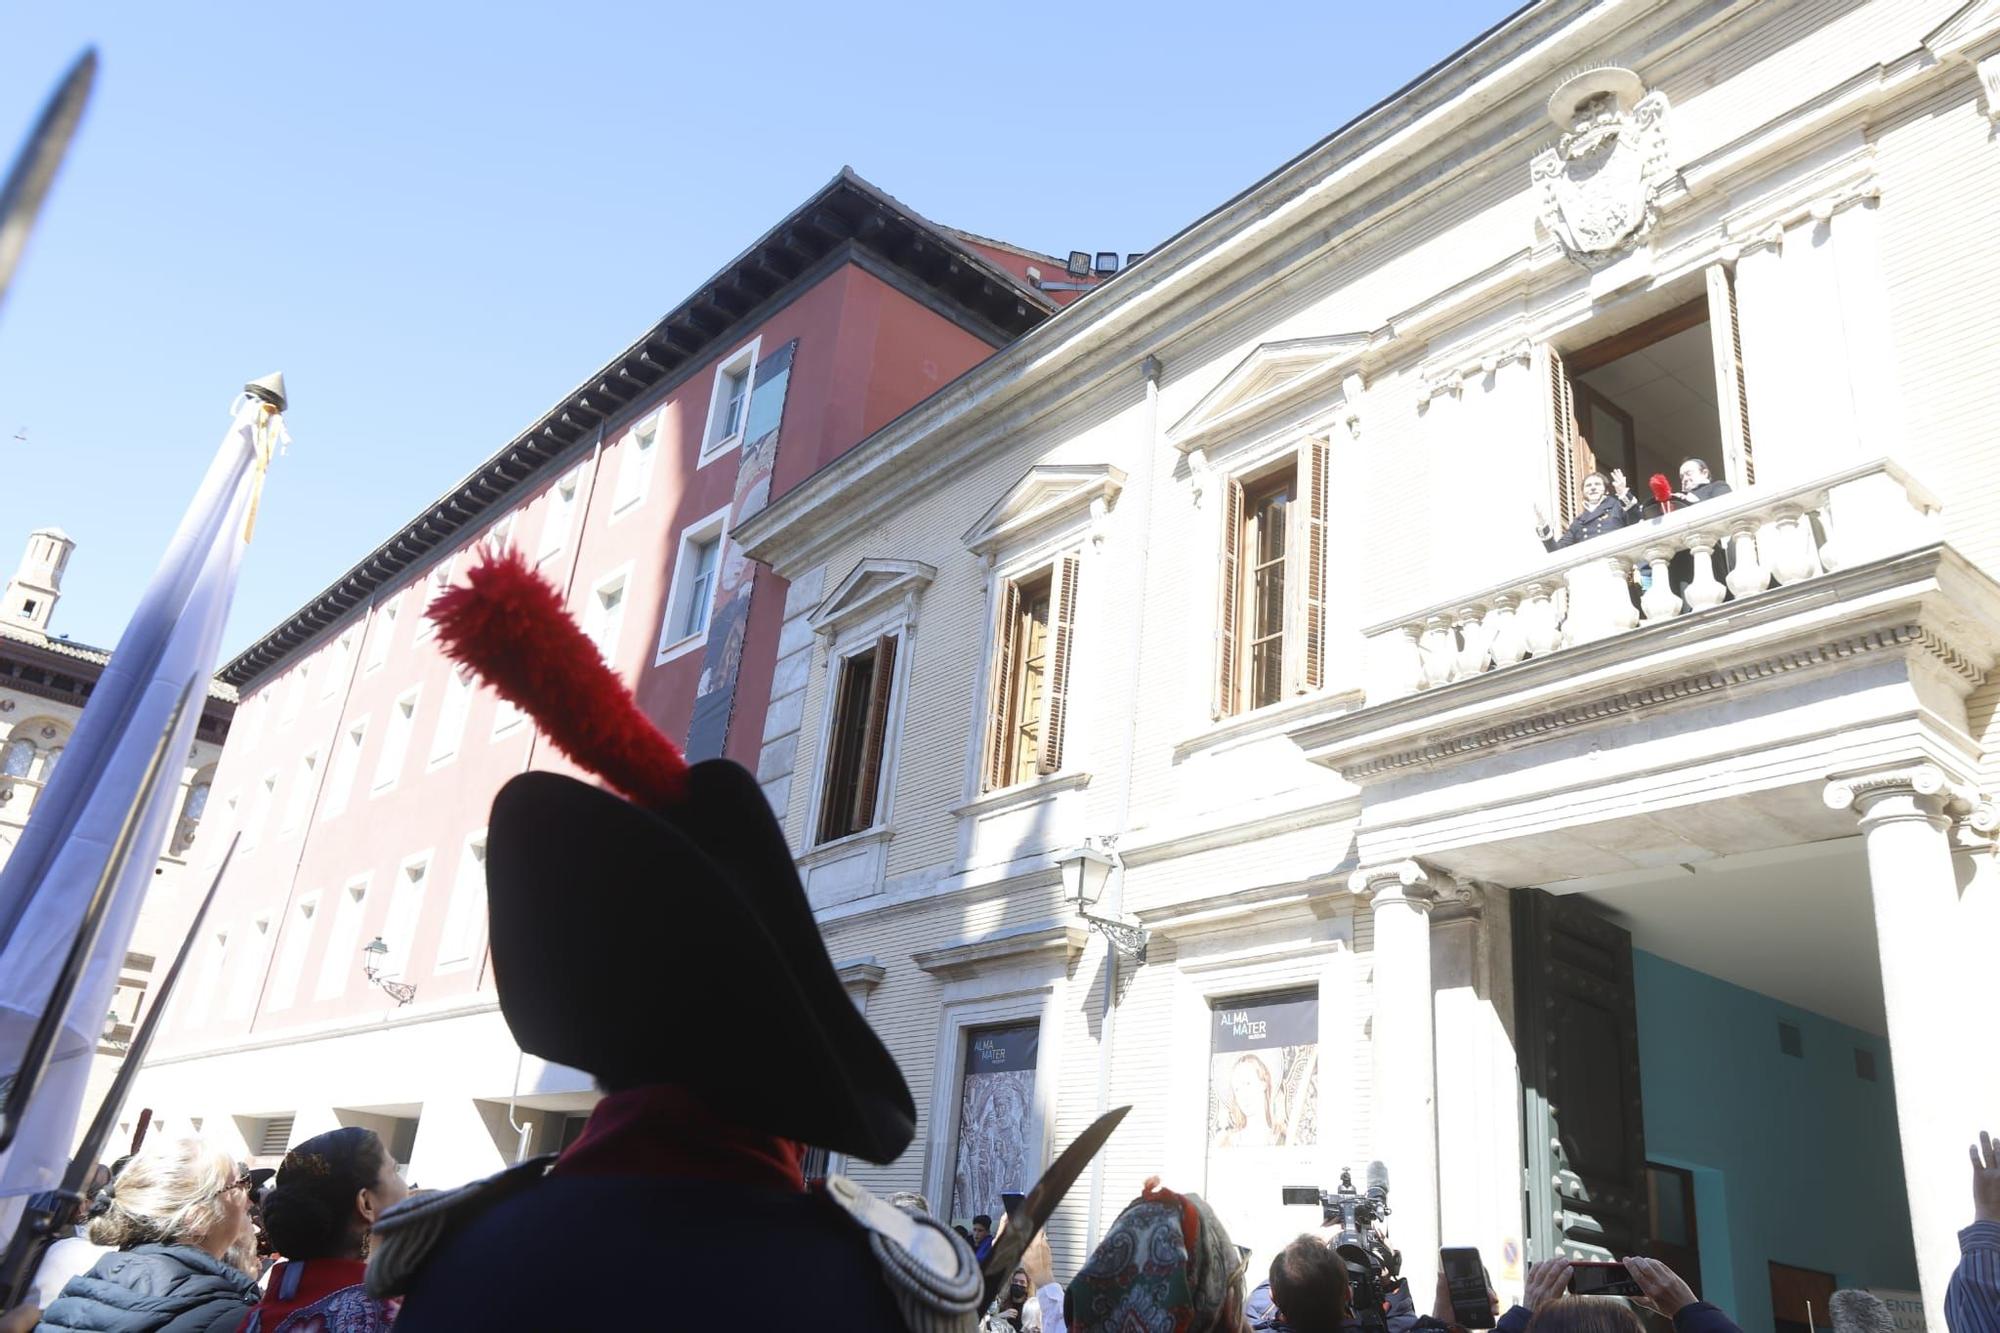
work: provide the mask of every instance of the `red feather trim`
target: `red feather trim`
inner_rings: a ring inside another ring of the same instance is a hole
[[[684,794],[687,766],[683,753],[644,716],[629,690],[567,612],[556,588],[529,567],[519,551],[509,546],[502,554],[489,554],[467,573],[467,584],[450,586],[433,601],[425,614],[436,623],[439,642],[446,655],[472,669],[499,694],[529,714],[560,751],[638,803],[655,807],[678,802]]]
[[[1671,506],[1672,487],[1665,475],[1656,473],[1649,479],[1649,487],[1655,499],[1663,505]]]

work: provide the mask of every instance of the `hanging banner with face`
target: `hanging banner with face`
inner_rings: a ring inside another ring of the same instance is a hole
[[[1233,1237],[1268,1259],[1275,1249],[1318,1222],[1317,1212],[1283,1206],[1280,1192],[1285,1185],[1317,1185],[1319,1004],[1314,991],[1234,1000],[1217,1004],[1212,1013],[1207,1132],[1207,1196]]]
[[[960,1097],[950,1221],[963,1224],[981,1213],[996,1221],[1004,1214],[1001,1193],[1028,1191],[1039,1164],[1028,1159],[1040,1025],[1032,1023],[1005,1028],[976,1030],[967,1034]]]

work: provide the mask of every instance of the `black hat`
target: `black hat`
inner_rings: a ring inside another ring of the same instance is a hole
[[[494,975],[503,1015],[522,1050],[588,1071],[612,1090],[662,1082],[686,1088],[725,1120],[881,1164],[896,1159],[914,1136],[915,1107],[902,1072],[845,993],[826,952],[780,827],[751,773],[722,759],[688,767],[562,608],[560,595],[511,549],[470,569],[467,584],[440,595],[430,610],[445,650],[530,714],[559,748],[633,799],[563,775],[533,771],[508,781],[491,808],[486,872]]]
[[[690,768],[682,802],[650,811],[583,781],[535,771],[511,779],[492,805],[487,860],[491,950],[501,1009],[518,1043],[529,1053],[589,1071],[611,1089],[666,1082],[686,1087],[726,1120],[883,1164],[898,1157],[915,1133],[915,1107],[901,1072],[843,989],[826,952],[781,832],[753,775],[733,762],[715,759]]]

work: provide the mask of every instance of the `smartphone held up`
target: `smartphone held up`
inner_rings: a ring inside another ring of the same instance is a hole
[[[1644,1289],[1624,1263],[1615,1261],[1601,1262],[1578,1262],[1572,1262],[1569,1286],[1570,1294],[1582,1296],[1606,1296],[1639,1297],[1645,1294]]]
[[[1496,1322],[1489,1276],[1477,1249],[1469,1247],[1447,1247],[1440,1250],[1440,1270],[1450,1298],[1453,1326],[1464,1329],[1492,1329]]]

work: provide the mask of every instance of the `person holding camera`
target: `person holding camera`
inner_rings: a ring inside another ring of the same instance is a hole
[[[1522,1302],[1500,1318],[1496,1333],[1643,1333],[1644,1326],[1625,1305],[1599,1297],[1569,1295],[1576,1267],[1570,1260],[1559,1257],[1530,1266]],[[1697,1299],[1686,1283],[1666,1265],[1648,1257],[1627,1257],[1621,1264],[1642,1294],[1634,1298],[1639,1304],[1671,1320],[1677,1333],[1742,1333],[1736,1324],[1715,1305]]]

